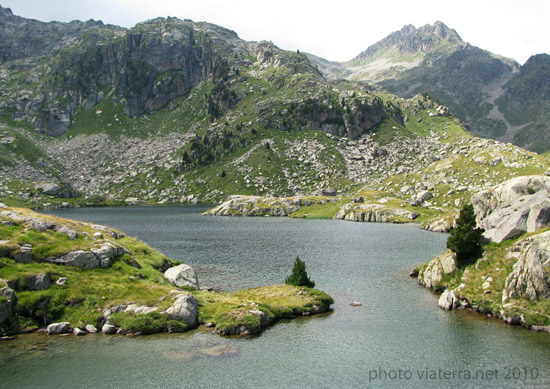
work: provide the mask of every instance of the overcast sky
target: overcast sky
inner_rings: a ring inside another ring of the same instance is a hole
[[[523,64],[531,55],[539,53],[550,53],[550,0],[463,0],[459,1],[431,0],[331,0],[283,0],[271,1],[249,0],[73,0],[0,0],[0,5],[11,8],[14,14],[44,21],[64,21],[93,19],[129,28],[141,21],[161,16],[172,16],[217,24],[233,30],[242,38],[249,41],[270,40],[283,49],[305,51],[333,61],[343,61],[351,59],[371,45],[407,24],[413,24],[416,28],[440,20],[458,32],[462,39],[483,49],[512,58]]]

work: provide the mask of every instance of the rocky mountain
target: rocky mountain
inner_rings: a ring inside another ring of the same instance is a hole
[[[419,93],[426,93],[451,109],[462,120],[466,123],[474,134],[516,144],[538,152],[550,151],[550,143],[544,136],[550,119],[545,108],[549,96],[547,91],[548,79],[548,54],[531,57],[523,67],[512,60],[491,53],[464,42],[456,31],[439,22],[418,28],[408,25],[368,48],[353,59],[344,63],[329,62],[313,56],[308,56],[329,79],[344,79],[368,81],[402,97],[409,98]],[[530,99],[525,99],[527,89]]]
[[[411,208],[422,203],[427,212],[418,212],[424,221],[451,211],[472,192],[521,174],[543,174],[548,169],[548,160],[511,145],[473,138],[449,108],[421,94],[405,100],[364,82],[326,79],[304,54],[281,50],[269,42],[245,42],[234,32],[215,25],[171,18],[160,18],[143,22],[128,30],[96,22],[46,23],[15,17],[6,9],[1,9],[0,18],[7,26],[6,37],[15,36],[11,31],[19,25],[23,31],[38,29],[44,36],[28,50],[12,49],[15,53],[0,65],[0,146],[4,151],[0,156],[1,190],[7,204],[31,207],[136,203],[220,202],[230,195],[302,197],[329,194],[340,196],[344,203],[357,194],[369,200],[392,198],[389,204]],[[459,37],[441,26],[425,32],[460,45]],[[431,39],[420,39],[412,46],[403,46],[404,51],[444,46]],[[448,229],[448,224],[431,225],[432,229]],[[419,194],[430,190],[433,201]],[[63,35],[56,42],[50,30]]]

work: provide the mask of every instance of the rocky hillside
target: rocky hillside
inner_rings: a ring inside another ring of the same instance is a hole
[[[485,231],[483,236],[486,242],[483,248],[483,254],[471,264],[457,268],[455,254],[448,251],[421,267],[418,276],[419,282],[425,286],[443,292],[439,301],[440,306],[445,309],[470,308],[483,313],[496,316],[511,324],[522,325],[535,330],[550,332],[550,279],[548,270],[550,262],[550,177],[542,176],[527,176],[511,179],[491,189],[477,193],[471,200],[475,210],[477,222]]]
[[[100,331],[106,334],[122,333],[133,334],[185,331],[203,323],[220,334],[242,335],[256,333],[279,318],[313,314],[327,311],[333,300],[321,291],[287,285],[265,287],[230,293],[200,290],[197,275],[190,266],[170,259],[141,242],[125,236],[122,232],[103,226],[40,215],[26,209],[7,208],[2,204],[0,216],[0,332],[2,336],[43,328],[51,335],[71,332],[77,336]]]
[[[352,60],[341,63],[330,62],[313,56],[309,57],[328,79],[341,79],[362,80],[374,83],[391,92],[403,97],[408,98],[420,93],[426,93],[450,108],[476,135],[513,143],[538,152],[550,151],[550,144],[543,136],[549,122],[546,105],[548,100],[548,55],[544,54],[532,57],[522,66],[513,61],[473,46],[463,41],[456,31],[439,22],[417,28],[409,24],[368,48]]]
[[[390,204],[401,204],[424,221],[455,210],[456,205],[475,191],[517,175],[545,173],[549,165],[545,159],[504,143],[474,139],[449,108],[421,94],[406,100],[359,81],[327,81],[303,53],[283,51],[268,42],[245,42],[233,32],[215,25],[171,18],[161,18],[144,22],[128,30],[95,23],[74,23],[68,28],[16,17],[3,8],[0,18],[13,26],[37,26],[45,37],[30,50],[22,52],[0,65],[0,76],[3,80],[0,98],[0,145],[4,150],[0,157],[0,190],[6,204],[30,207],[147,203],[220,202],[229,195],[303,197],[334,193],[345,202],[352,198],[391,199]],[[441,26],[426,32],[459,44],[459,38]],[[50,47],[49,29],[69,34],[54,48]],[[428,51],[438,42],[424,39],[403,51],[423,47]],[[317,212],[325,217],[335,216],[337,210]],[[410,209],[421,204],[427,212]]]

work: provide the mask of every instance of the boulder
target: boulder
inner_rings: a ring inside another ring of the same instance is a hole
[[[321,190],[321,194],[324,196],[336,196],[336,190],[329,188],[324,188]]]
[[[508,276],[505,283],[505,289],[509,298],[520,297],[526,297],[534,301],[539,301],[542,299],[550,299],[550,275],[547,270],[550,265],[550,231],[545,232],[519,241],[511,250],[511,255],[517,256],[518,260],[514,265],[512,271]]]
[[[46,261],[53,263],[61,265],[70,266],[86,269],[94,269],[100,267],[100,260],[94,253],[90,251],[86,251],[78,250],[69,253],[61,257],[57,258],[50,258]]]
[[[42,190],[43,193],[47,195],[53,196],[57,196],[60,192],[61,188],[58,184],[50,182],[51,183],[44,183],[35,185],[35,189],[38,190]]]
[[[453,291],[449,291],[447,288],[440,297],[438,301],[438,306],[443,309],[448,310],[456,309],[460,304]]]
[[[105,334],[116,334],[117,330],[118,329],[114,326],[109,324],[104,324],[102,327],[102,333]]]
[[[73,330],[73,334],[76,336],[82,336],[87,334],[87,332],[83,330],[82,330],[79,328],[74,328]]]
[[[416,196],[415,201],[417,204],[422,204],[427,201],[433,198],[433,194],[431,192],[427,191],[421,191],[423,192],[419,192]]]
[[[51,335],[62,334],[70,332],[70,323],[68,322],[63,322],[59,323],[54,323],[47,326],[47,328],[46,332]]]
[[[165,271],[164,276],[169,282],[179,287],[183,287],[187,286],[199,289],[199,282],[195,270],[190,266],[186,264],[181,264]]]
[[[45,273],[41,273],[29,279],[26,286],[29,290],[34,291],[36,291],[45,290],[49,288],[51,284],[50,276]]]
[[[170,317],[176,320],[184,321],[191,327],[195,327],[198,323],[198,302],[192,295],[188,294],[179,294],[173,304],[166,312]]]
[[[456,270],[456,254],[450,250],[447,250],[431,261],[424,267],[420,271],[418,275],[418,282],[428,288],[434,288],[438,287],[443,275],[451,273]]]
[[[78,237],[78,233],[75,231],[65,226],[63,226],[58,228],[55,231],[66,235],[72,240],[76,240]]]
[[[473,196],[471,200],[475,212],[478,225],[485,230],[483,237],[488,241],[499,243],[507,239],[515,238],[527,232],[533,232],[550,225],[550,177],[542,176],[525,176],[514,178],[499,185],[493,189],[480,192]]]
[[[113,245],[109,243],[105,243],[98,248],[91,249],[91,252],[100,260],[100,264],[101,268],[106,268],[110,266],[115,260],[119,253],[118,248]]]
[[[93,325],[89,324],[90,325],[86,325],[85,330],[89,333],[96,333],[98,332],[97,328]]]
[[[7,300],[0,302],[0,324],[12,317],[13,309],[16,303],[16,296],[13,290],[10,287],[6,286],[0,289],[0,297],[1,297]]]
[[[32,262],[32,252],[33,248],[28,246],[21,246],[18,251],[16,251],[13,255],[13,259],[18,263],[24,264],[28,264]]]

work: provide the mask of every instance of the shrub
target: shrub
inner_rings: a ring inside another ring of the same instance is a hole
[[[447,242],[447,248],[456,253],[458,266],[464,265],[474,256],[479,253],[481,248],[480,243],[480,239],[483,229],[476,227],[476,221],[473,206],[470,204],[465,204],[461,210],[459,216],[456,221],[456,227],[451,232]]]
[[[306,270],[306,266],[304,262],[303,263],[297,255],[291,275],[285,279],[285,283],[290,285],[299,286],[305,286],[311,288],[315,287],[315,282],[309,279]]]

